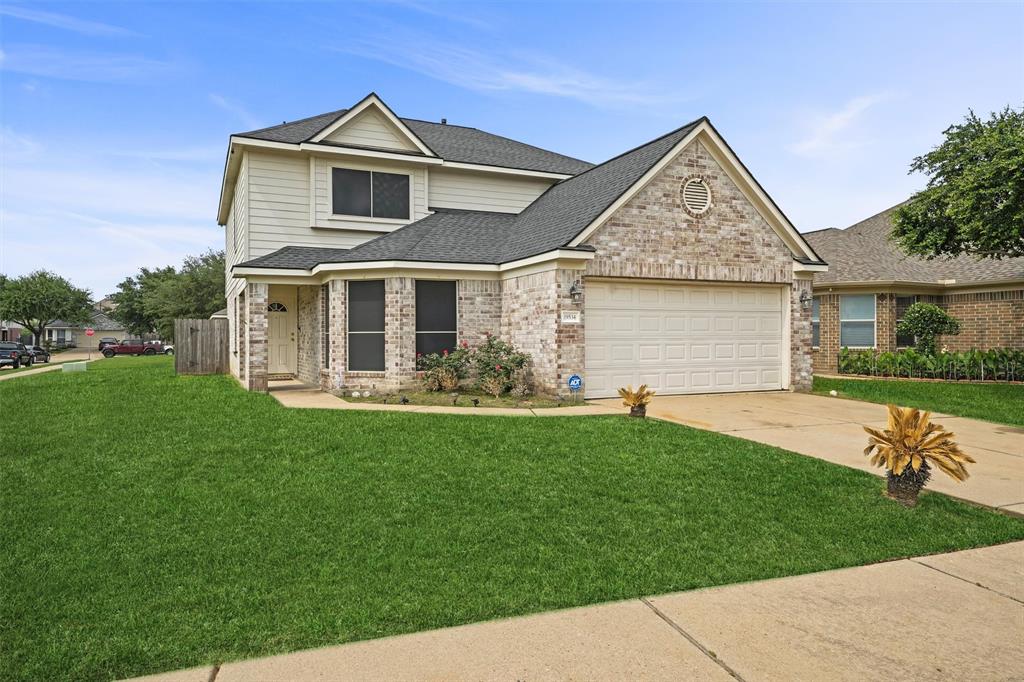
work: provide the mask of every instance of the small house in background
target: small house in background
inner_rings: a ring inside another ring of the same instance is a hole
[[[227,320],[228,318],[227,309],[225,308],[217,311],[210,315],[210,319],[223,319]]]
[[[933,303],[944,309],[961,323],[961,334],[941,338],[940,344],[952,351],[1001,348],[1024,349],[1024,258],[980,259],[969,256],[928,260],[905,255],[890,239],[892,215],[898,205],[844,229],[831,228],[803,234],[811,246],[830,266],[828,271],[814,273],[812,323],[814,372],[836,372],[840,348],[892,351],[914,346],[914,338],[897,334],[896,326],[909,306],[917,302]]]
[[[22,342],[27,343],[31,341],[31,333],[27,330],[23,329],[19,324],[11,321],[0,321],[0,342]]]
[[[54,348],[84,347],[97,343],[101,337],[114,337],[122,340],[126,334],[126,330],[123,325],[112,318],[105,312],[95,306],[86,325],[74,324],[60,320],[55,321],[46,328],[44,340],[49,342]],[[86,337],[85,328],[91,328],[95,331],[93,337]]]

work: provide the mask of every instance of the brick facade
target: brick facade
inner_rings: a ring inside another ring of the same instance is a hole
[[[1024,288],[1010,291],[951,294],[943,296],[940,305],[961,323],[961,334],[954,336],[940,337],[939,346],[952,351],[960,351],[972,349],[1009,348],[1024,349]]]
[[[321,351],[321,326],[320,313],[321,309],[320,294],[320,287],[315,285],[297,287],[297,373],[300,380],[313,384],[319,384],[322,360]]]
[[[1002,348],[1024,349],[1024,289],[1004,291],[929,295],[916,295],[919,301],[933,303],[940,306],[961,323],[961,334],[939,337],[938,346],[950,351]],[[841,349],[840,338],[839,294],[819,294],[820,306],[820,347],[813,352],[814,370],[821,373],[834,373],[838,371],[837,360]],[[897,298],[916,294],[895,292],[876,293],[876,348],[881,352],[897,351],[896,328],[900,313],[897,306]]]
[[[701,144],[697,142],[685,149],[650,183],[622,207],[587,241],[597,249],[598,256],[587,266],[587,276],[772,283],[791,283],[793,275],[793,262],[790,250]],[[710,184],[713,206],[703,217],[692,217],[682,206],[680,185],[693,174],[700,174]]]
[[[250,391],[264,392],[268,390],[268,330],[267,312],[269,285],[262,283],[247,283],[245,293],[245,350],[243,355],[245,384]]]
[[[502,283],[497,280],[458,280],[458,340],[467,342],[472,347],[477,347],[484,341],[487,333],[496,334],[501,333],[502,315]]]
[[[790,290],[789,304],[790,310],[790,389],[796,391],[811,391],[813,378],[811,309],[801,299],[801,295],[811,296],[812,281],[808,279],[795,279]]]
[[[585,294],[587,276],[693,281],[772,283],[788,287],[792,387],[796,390],[809,390],[811,377],[810,312],[798,299],[810,287],[809,280],[794,280],[792,254],[786,245],[699,141],[681,152],[657,177],[615,213],[588,241],[598,252],[583,270],[562,268],[537,271],[504,280],[462,280],[458,281],[458,338],[478,346],[488,332],[496,333],[532,356],[531,378],[538,393],[565,394],[568,375],[584,372],[585,321],[582,301],[572,302],[569,291],[577,281]],[[415,279],[411,277],[385,277],[385,371],[348,373],[346,361],[346,282],[334,279],[327,283],[329,311],[324,321],[320,286],[301,286],[298,292],[298,373],[301,380],[319,384],[327,390],[369,389],[390,392],[418,385],[415,368]],[[266,387],[266,285],[250,285],[248,344],[250,385]],[[680,187],[685,180],[698,174],[704,178],[711,189],[713,209],[696,217],[682,206]],[[322,334],[325,323],[329,332],[329,367],[323,367]],[[578,312],[578,322],[563,321],[563,312]],[[262,332],[262,348],[253,341]]]

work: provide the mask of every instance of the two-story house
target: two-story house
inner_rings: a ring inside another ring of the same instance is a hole
[[[364,388],[395,390],[416,383],[416,356],[499,335],[531,355],[531,375],[539,392],[564,394],[569,376],[582,375],[587,397],[611,396],[620,385],[646,383],[663,394],[808,388],[811,378],[811,276],[827,268],[704,117],[600,164],[592,164],[472,128],[397,117],[374,93],[350,108],[230,137],[217,221],[225,227],[228,272],[226,283],[233,373],[251,390],[266,390],[270,377],[293,376],[329,390]]]

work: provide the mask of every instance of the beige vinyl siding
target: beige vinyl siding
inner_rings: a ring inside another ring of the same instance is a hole
[[[244,285],[243,281],[232,277],[231,267],[237,263],[242,262],[248,259],[249,243],[249,212],[248,208],[249,192],[249,155],[244,153],[240,166],[238,175],[236,179],[235,191],[226,226],[226,294],[229,298],[240,290]]]
[[[349,219],[342,217],[334,217],[332,208],[331,171],[333,167],[394,173],[402,173],[410,175],[412,196],[410,207],[412,215],[408,222],[418,220],[428,215],[427,204],[427,172],[423,167],[408,166],[398,163],[367,161],[344,161],[315,156],[314,165],[315,227],[320,228],[331,228],[357,231],[371,229],[392,231],[407,223],[390,220],[375,221],[371,219]],[[431,183],[433,179],[431,171]]]
[[[519,213],[554,183],[553,181],[513,176],[501,176],[446,169],[431,169],[429,179],[430,183],[428,204],[432,207],[512,213]]]
[[[410,151],[419,151],[414,144],[378,111],[371,108],[363,112],[326,138],[327,141],[364,147],[372,147]]]
[[[351,248],[378,235],[374,232],[359,232],[347,230],[329,231],[315,230],[310,227],[310,213],[309,160],[304,154],[248,153],[249,165],[249,192],[248,203],[249,237],[248,260],[287,246],[308,246],[342,248]],[[356,227],[365,228],[365,224]]]

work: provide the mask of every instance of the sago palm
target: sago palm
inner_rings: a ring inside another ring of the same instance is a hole
[[[931,414],[914,408],[901,408],[891,404],[888,407],[888,427],[881,431],[865,426],[865,431],[870,435],[868,447],[864,451],[873,465],[885,467],[887,471],[888,495],[908,507],[916,506],[919,491],[929,482],[932,464],[959,482],[966,480],[970,476],[964,464],[976,461],[961,450],[953,440],[954,434],[947,431],[941,426],[930,421]]]
[[[635,392],[631,385],[626,388],[618,388],[618,394],[623,400],[623,405],[630,408],[630,416],[643,417],[646,415],[646,406],[650,403],[656,393],[648,389],[646,384],[642,384]]]

